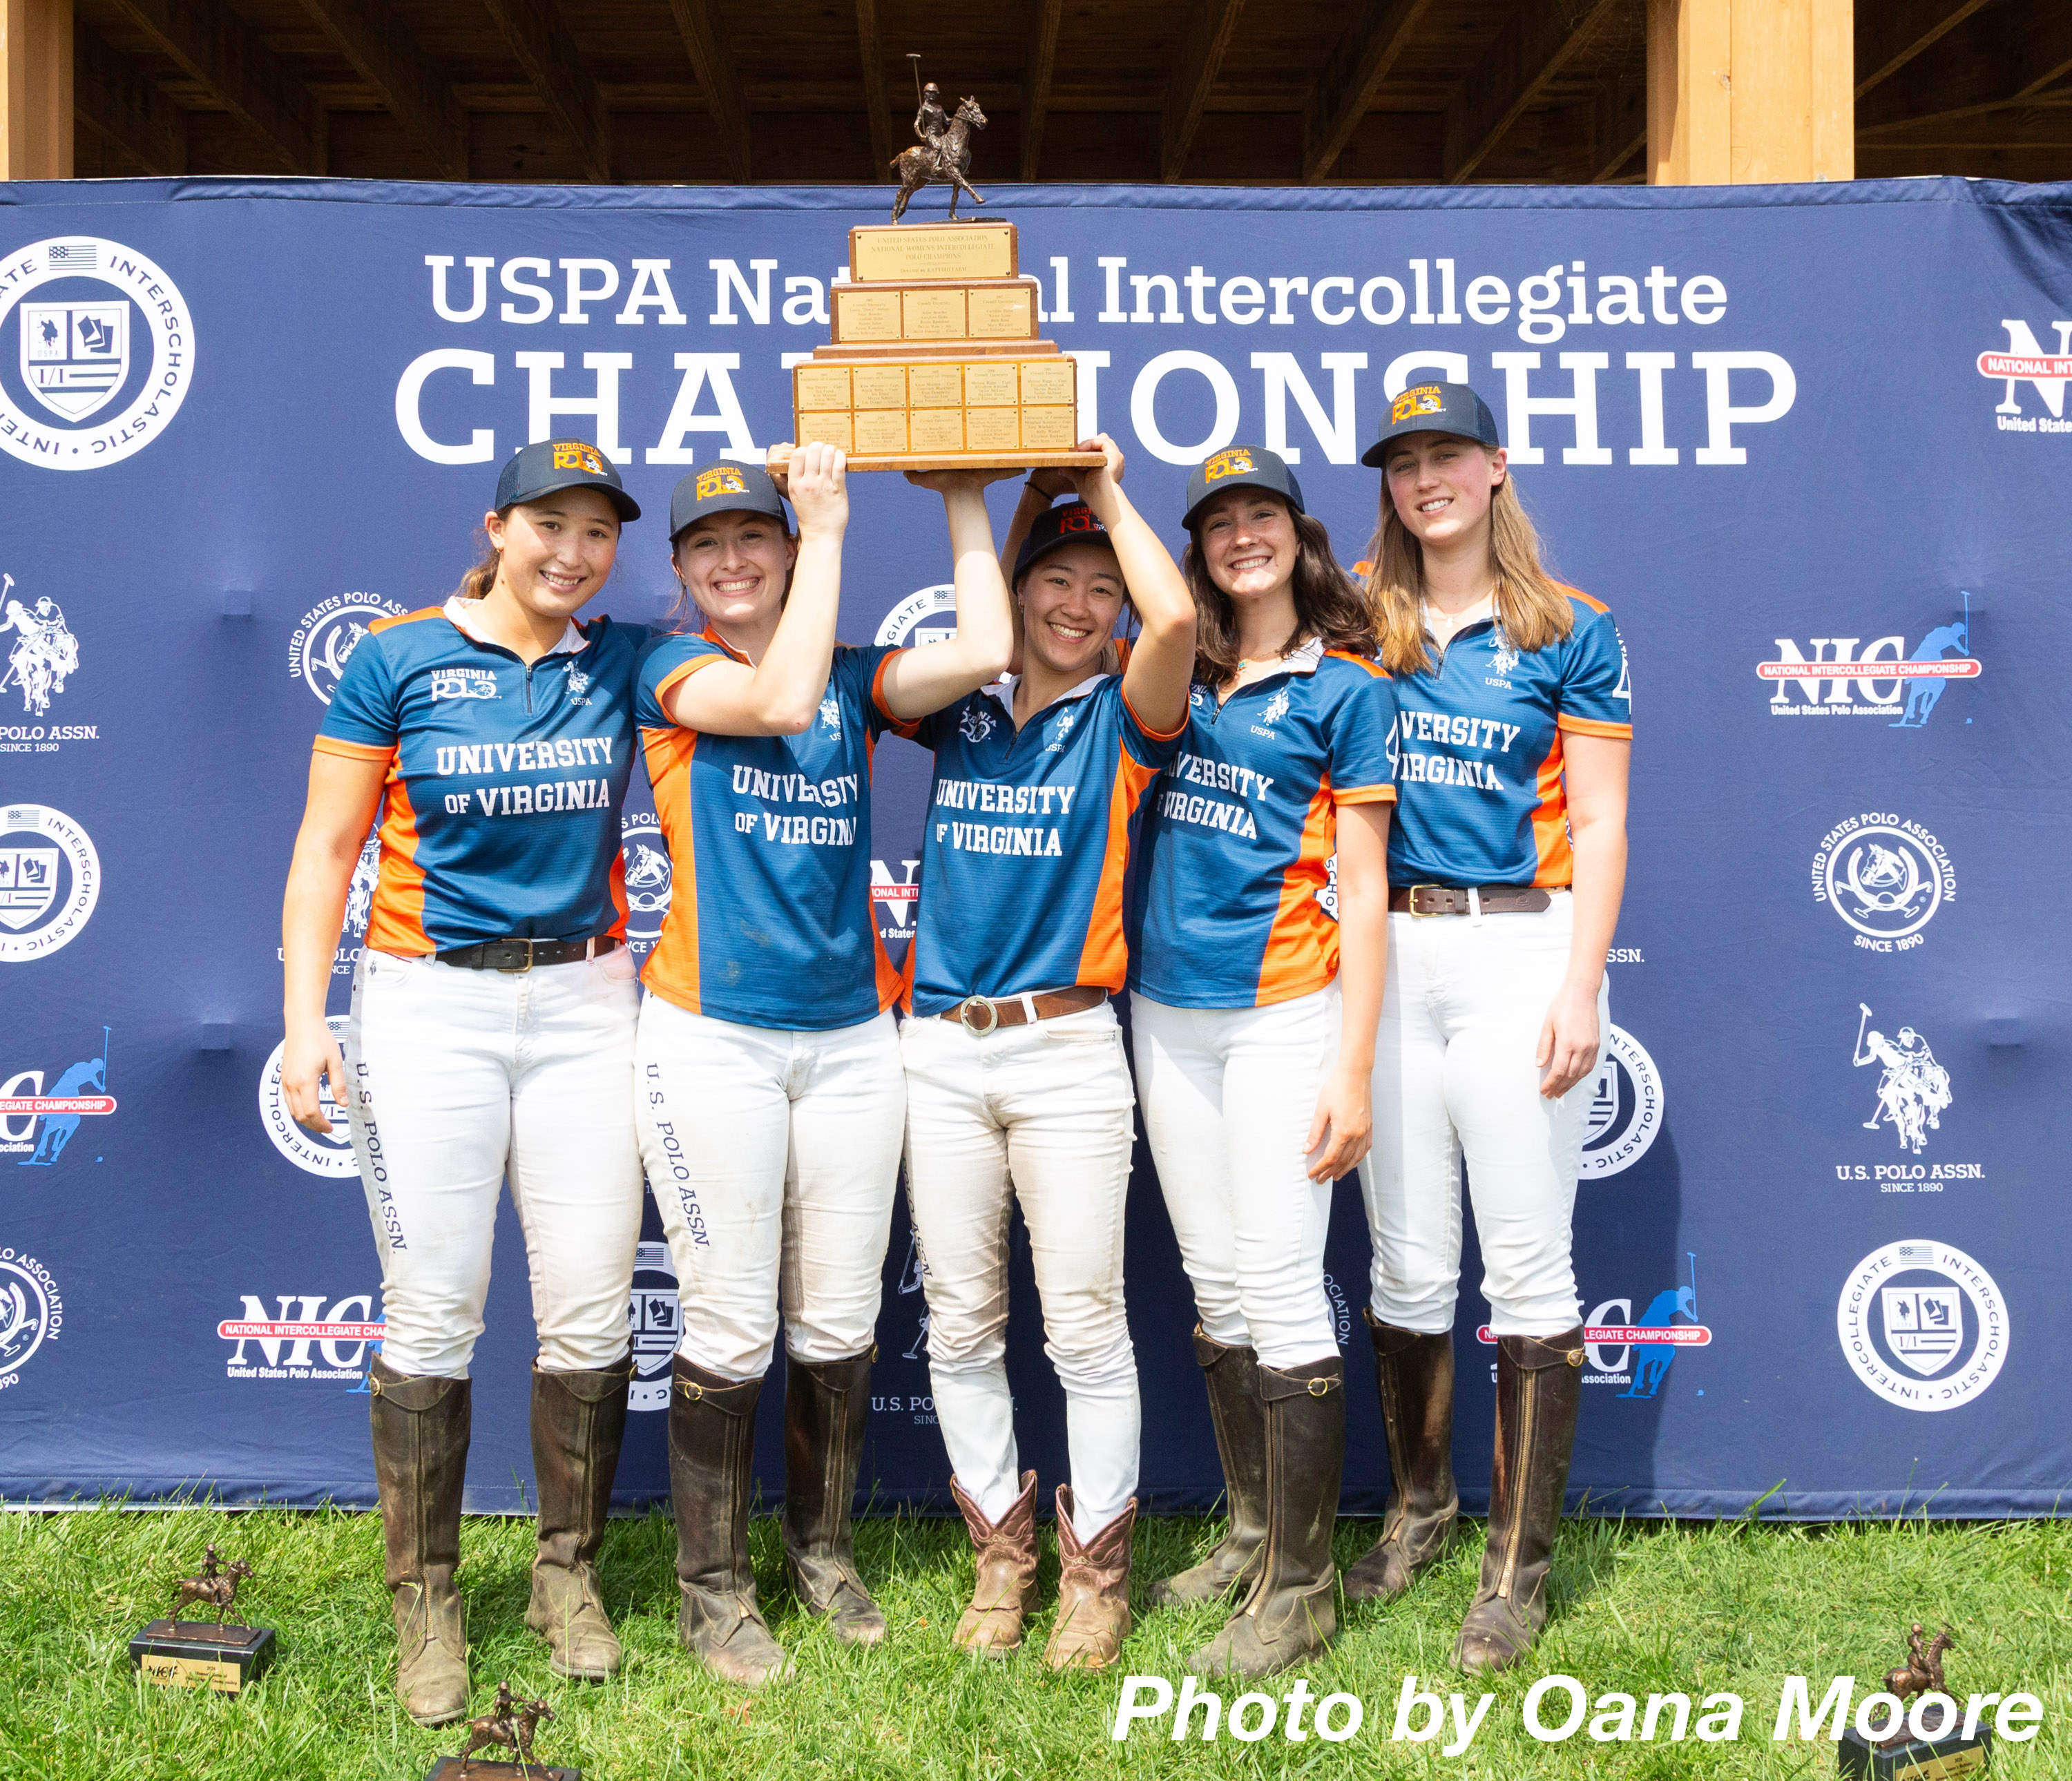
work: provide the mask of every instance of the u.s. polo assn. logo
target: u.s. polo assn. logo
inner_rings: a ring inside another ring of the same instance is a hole
[[[1930,1412],[1956,1408],[1988,1389],[2008,1353],[2008,1321],[2005,1302],[1992,1277],[1968,1254],[1943,1242],[1913,1240],[1889,1244],[1867,1256],[1851,1270],[1837,1303],[1837,1331],[1844,1356],[1867,1387],[1887,1401],[1909,1410]]]
[[[18,962],[47,956],[75,938],[93,913],[101,886],[101,869],[97,851],[85,830],[60,810],[30,803],[0,809],[0,962]]]
[[[49,1270],[35,1258],[10,1247],[0,1247],[0,1389],[17,1384],[22,1369],[46,1344],[60,1340],[64,1303]]]
[[[1922,824],[1889,812],[1865,812],[1843,821],[1823,836],[1812,862],[1812,885],[1815,900],[1829,906],[1857,935],[1855,943],[1860,949],[1884,952],[1909,950],[1922,943],[1922,932],[1944,903],[1956,897],[1956,876],[1947,850]]]
[[[192,321],[179,288],[164,269],[134,249],[101,237],[64,236],[32,243],[0,259],[0,449],[28,463],[64,470],[91,470],[123,460],[155,439],[171,421],[192,382],[196,351]]]
[[[327,597],[305,613],[290,640],[289,670],[291,677],[300,679],[322,704],[328,705],[352,654],[372,624],[381,618],[402,614],[409,609],[378,593],[357,591]]]
[[[626,934],[630,949],[643,954],[658,941],[670,907],[674,872],[667,844],[655,814],[642,811],[625,814],[622,819],[622,856],[627,913]]]

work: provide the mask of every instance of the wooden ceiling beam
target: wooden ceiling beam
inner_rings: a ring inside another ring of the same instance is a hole
[[[1573,4],[1555,5],[1549,0],[1527,0],[1459,86],[1447,107],[1442,165],[1445,183],[1466,183],[1519,117],[1556,76],[1602,20],[1618,9],[1622,0],[1575,0]]]
[[[92,31],[75,20],[73,35],[73,102],[76,118],[121,151],[152,176],[171,176],[185,173],[187,162],[186,117],[134,61],[112,52]]]
[[[1613,181],[1646,145],[1647,133],[1646,88],[1644,72],[1637,76],[1617,78],[1601,88],[1593,103],[1591,183],[1601,183]]]
[[[1194,0],[1178,47],[1164,96],[1160,123],[1160,179],[1168,183],[1178,182],[1242,10],[1244,0]]]
[[[302,0],[302,5],[335,48],[375,91],[384,109],[425,146],[439,178],[463,181],[468,175],[468,136],[467,117],[449,82],[418,51],[384,0]]]
[[[2041,96],[2072,72],[2072,8],[2054,2],[2030,8],[1988,10],[1944,38],[1936,55],[1918,57],[1877,86],[1856,108],[1859,136],[1897,129],[1929,118],[1959,117],[2024,104]]]
[[[672,10],[719,140],[722,159],[734,183],[746,183],[750,178],[750,146],[748,111],[737,68],[722,38],[712,0],[670,0]]]
[[[1305,104],[1303,119],[1302,178],[1306,183],[1321,181],[1330,173],[1434,0],[1362,0],[1324,62]]]
[[[1987,0],[1877,0],[1876,4],[1857,8],[1854,46],[1856,96],[1859,99],[1988,3]]]
[[[890,181],[890,163],[896,150],[884,73],[883,49],[876,0],[855,0],[858,43],[868,117],[874,181]]]
[[[1062,21],[1063,0],[1035,0],[1034,27],[1026,64],[1026,72],[1022,105],[1019,177],[1025,182],[1035,182],[1038,177],[1043,133],[1049,108],[1058,40]]]
[[[290,172],[313,176],[324,173],[326,163],[324,114],[307,88],[220,0],[111,0],[117,11],[259,138]]]
[[[553,0],[483,0],[483,4],[537,93],[569,140],[586,179],[598,184],[611,182],[608,113],[573,35]]]

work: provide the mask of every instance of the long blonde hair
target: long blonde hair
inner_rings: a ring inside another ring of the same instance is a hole
[[[1570,635],[1576,621],[1569,596],[1543,565],[1538,535],[1515,490],[1513,478],[1507,474],[1492,490],[1490,515],[1490,552],[1495,572],[1494,603],[1497,618],[1506,636],[1521,652],[1535,652]],[[1422,546],[1397,513],[1384,474],[1381,490],[1379,526],[1368,553],[1374,565],[1367,587],[1380,640],[1379,659],[1390,673],[1400,675],[1424,671],[1432,666],[1424,627],[1424,569]]]

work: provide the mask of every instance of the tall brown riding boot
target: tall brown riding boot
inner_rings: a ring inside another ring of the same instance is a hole
[[[466,1379],[399,1374],[377,1354],[369,1367],[370,1418],[385,1548],[384,1578],[392,1595],[399,1656],[397,1694],[409,1715],[421,1726],[439,1726],[466,1716],[468,1692],[462,1604],[454,1580],[458,1561],[462,1492],[471,1429],[471,1382]]]
[[[1581,1326],[1548,1339],[1507,1336],[1498,1337],[1496,1432],[1488,1536],[1478,1594],[1466,1615],[1453,1657],[1457,1668],[1472,1672],[1505,1668],[1527,1654],[1546,1619],[1545,1588],[1555,1535],[1560,1519],[1580,1397],[1584,1331]]]
[[[1203,1561],[1151,1586],[1149,1599],[1155,1605],[1190,1605],[1215,1601],[1252,1578],[1265,1535],[1265,1420],[1260,1399],[1257,1356],[1252,1348],[1226,1347],[1208,1338],[1198,1323],[1193,1336],[1196,1356],[1204,1374],[1215,1439],[1225,1482],[1229,1526],[1223,1539]]]
[[[729,1381],[674,1356],[668,1432],[672,1505],[678,1533],[679,1635],[682,1644],[723,1680],[754,1689],[789,1672],[789,1659],[774,1639],[758,1608],[747,1541],[754,1416],[763,1381]]]
[[[964,1516],[976,1555],[976,1578],[972,1599],[963,1613],[952,1636],[955,1644],[982,1656],[1003,1656],[1022,1644],[1024,1619],[1035,1602],[1038,1557],[1034,1508],[1036,1474],[1030,1470],[1021,1474],[1021,1492],[997,1522],[989,1522],[953,1477],[951,1482],[952,1496]]]
[[[1056,1494],[1057,1531],[1062,1565],[1056,1619],[1045,1653],[1045,1663],[1052,1669],[1104,1670],[1116,1662],[1121,1642],[1133,1627],[1128,1596],[1132,1533],[1137,1506],[1133,1496],[1121,1512],[1082,1545],[1072,1525],[1073,1497],[1071,1486],[1059,1486]]]
[[[1454,1369],[1451,1332],[1424,1335],[1384,1323],[1363,1308],[1373,1346],[1392,1474],[1392,1488],[1381,1537],[1375,1545],[1343,1574],[1344,1594],[1350,1602],[1400,1595],[1445,1550],[1456,1524],[1458,1507],[1450,1456]]]
[[[558,1676],[601,1681],[618,1672],[622,1652],[602,1602],[594,1566],[602,1535],[625,1424],[632,1365],[631,1358],[602,1371],[553,1372],[532,1368],[531,1431],[539,1507],[538,1541],[526,1623],[547,1639],[551,1648],[549,1669]]]
[[[811,1615],[827,1620],[834,1634],[846,1644],[875,1644],[886,1637],[886,1619],[871,1598],[855,1566],[852,1536],[852,1508],[869,1410],[869,1384],[875,1345],[865,1352],[834,1361],[814,1363],[787,1357],[785,1411],[786,1496],[783,1526],[787,1570],[796,1596]]]
[[[1323,1650],[1335,1629],[1336,1572],[1331,1548],[1345,1451],[1343,1362],[1336,1355],[1285,1370],[1259,1366],[1260,1394],[1265,1414],[1267,1532],[1256,1574],[1242,1607],[1211,1644],[1188,1659],[1187,1668],[1198,1674],[1227,1673],[1248,1678],[1269,1675]]]

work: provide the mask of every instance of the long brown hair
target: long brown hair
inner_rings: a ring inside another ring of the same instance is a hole
[[[1521,651],[1533,653],[1570,635],[1576,619],[1568,594],[1544,565],[1537,532],[1515,490],[1514,479],[1508,474],[1492,490],[1490,517],[1490,553],[1495,572],[1494,605],[1497,621],[1512,644]],[[1368,553],[1375,565],[1367,587],[1379,637],[1379,659],[1391,674],[1425,671],[1433,665],[1424,638],[1423,547],[1396,511],[1384,471],[1378,528]]]
[[[687,523],[670,541],[670,559],[673,577],[677,581],[677,593],[661,622],[673,634],[701,634],[713,623],[710,615],[697,603],[676,562],[681,540],[695,531],[700,520]],[[786,572],[785,583],[779,598],[780,613],[787,601],[796,572],[796,553]],[[775,518],[781,536],[795,548],[799,541],[799,534],[788,529],[783,516],[765,516]]]
[[[1281,649],[1285,655],[1314,637],[1326,647],[1371,658],[1376,652],[1379,639],[1372,612],[1360,587],[1338,562],[1333,552],[1327,529],[1320,520],[1287,507],[1299,547],[1291,582],[1296,625]],[[1198,618],[1194,679],[1215,687],[1234,677],[1240,667],[1235,609],[1231,598],[1214,584],[1199,546],[1198,533],[1193,533],[1182,559],[1181,569],[1191,592]]]
[[[500,567],[501,551],[489,542],[486,527],[477,529],[482,553],[478,560],[464,573],[454,597],[467,601],[484,597],[493,588]],[[499,519],[508,519],[511,507],[498,510]]]

